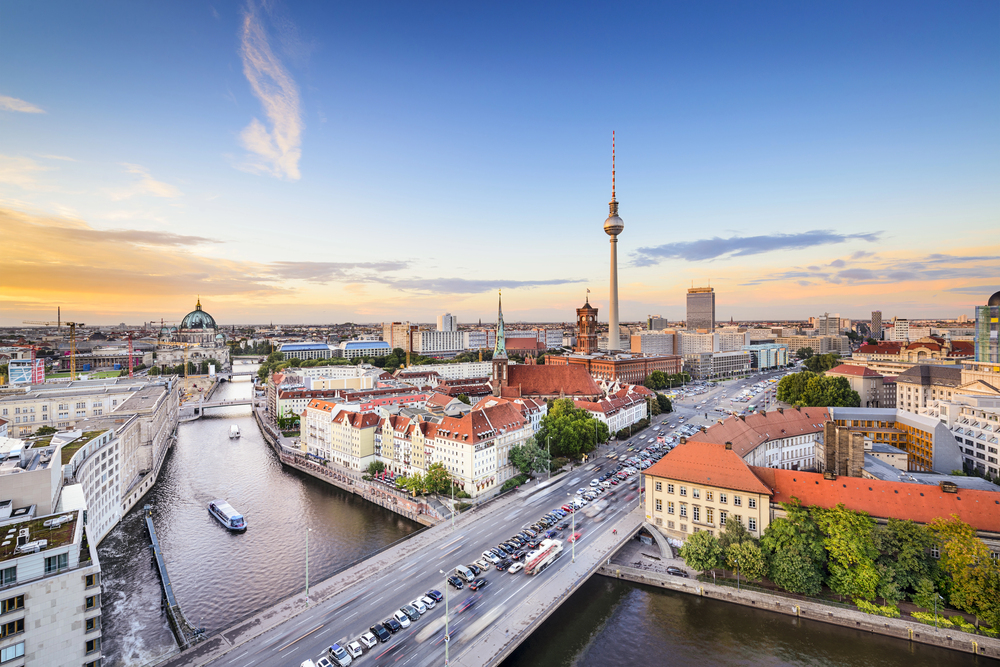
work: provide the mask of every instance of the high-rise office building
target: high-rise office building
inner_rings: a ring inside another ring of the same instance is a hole
[[[870,336],[876,340],[881,340],[883,335],[882,318],[882,311],[871,311]]]
[[[715,296],[714,289],[710,287],[691,287],[687,293],[687,314],[686,329],[690,331],[699,330],[713,331],[715,326]]]
[[[437,321],[437,331],[448,331],[452,332],[457,331],[457,318],[448,312],[442,315],[439,315]]]
[[[667,320],[659,315],[649,315],[647,319],[647,330],[652,331],[658,331],[667,328],[668,325]]]
[[[819,336],[830,335],[839,335],[841,330],[841,318],[839,314],[832,314],[827,313],[815,319],[815,325]]]
[[[1000,342],[998,338],[1000,333],[1000,290],[990,297],[986,306],[976,306],[975,341],[975,360],[981,362],[1000,363]]]

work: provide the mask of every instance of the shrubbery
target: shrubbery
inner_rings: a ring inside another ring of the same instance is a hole
[[[854,602],[859,610],[869,614],[879,615],[890,618],[899,618],[900,614],[899,609],[893,605],[882,606],[861,600]]]
[[[527,482],[528,480],[528,475],[521,474],[506,481],[501,488],[501,493],[508,491]]]

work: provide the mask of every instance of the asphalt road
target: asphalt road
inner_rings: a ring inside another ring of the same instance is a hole
[[[443,594],[447,588],[453,620],[449,620],[453,661],[463,642],[518,613],[518,602],[552,579],[565,578],[567,587],[572,583],[572,576],[566,574],[572,561],[569,527],[561,535],[565,547],[562,556],[539,575],[511,574],[493,569],[482,574],[490,583],[480,593],[448,587],[441,570],[450,575],[456,566],[480,559],[483,551],[495,546],[565,502],[580,488],[589,487],[590,480],[617,464],[602,457],[574,470],[554,477],[551,485],[535,492],[536,484],[519,491],[524,497],[481,515],[475,522],[453,532],[447,531],[434,543],[401,561],[392,573],[382,576],[374,586],[367,582],[351,586],[323,602],[234,649],[211,664],[222,667],[248,667],[252,665],[299,665],[308,658],[315,662],[334,641],[345,645],[387,618],[401,606],[435,588]],[[417,621],[354,661],[361,665],[394,665],[412,667],[443,663],[445,650],[443,627],[423,642],[416,641],[419,631],[445,615],[445,602],[441,602]],[[608,530],[613,519],[638,506],[638,492],[632,479],[609,493],[609,505],[596,522],[579,511],[576,515],[576,530],[581,534],[576,550],[587,550],[588,544]],[[466,604],[475,601],[468,609],[456,613],[455,608]],[[622,451],[628,446],[623,441],[615,448]],[[609,448],[601,448],[600,455],[607,454]]]

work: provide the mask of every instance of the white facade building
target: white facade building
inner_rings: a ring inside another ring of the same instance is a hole
[[[421,330],[412,333],[413,351],[424,356],[432,356],[442,354],[456,354],[464,350],[464,339],[463,332],[444,330],[433,331]]]
[[[464,349],[470,350],[483,349],[491,350],[495,347],[496,341],[496,332],[492,329],[479,329],[462,332]]]
[[[440,332],[457,332],[457,318],[450,313],[446,313],[437,317],[437,330]]]
[[[656,355],[671,355],[675,354],[675,333],[665,333],[653,331],[634,333],[630,338],[630,351],[637,354]]]

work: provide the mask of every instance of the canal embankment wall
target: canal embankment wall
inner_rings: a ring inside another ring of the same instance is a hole
[[[295,450],[291,450],[281,444],[279,434],[263,420],[258,410],[253,409],[253,415],[266,442],[278,456],[282,464],[314,477],[421,524],[427,526],[438,524],[443,518],[430,504],[420,499],[411,498],[407,494],[380,483],[364,480],[361,473],[332,465],[323,465],[309,459]]]
[[[951,629],[946,630],[901,618],[895,619],[872,615],[857,611],[755,591],[734,589],[729,587],[611,563],[598,568],[597,573],[605,576],[742,605],[810,621],[816,621],[929,645],[1000,659],[1000,640]]]

